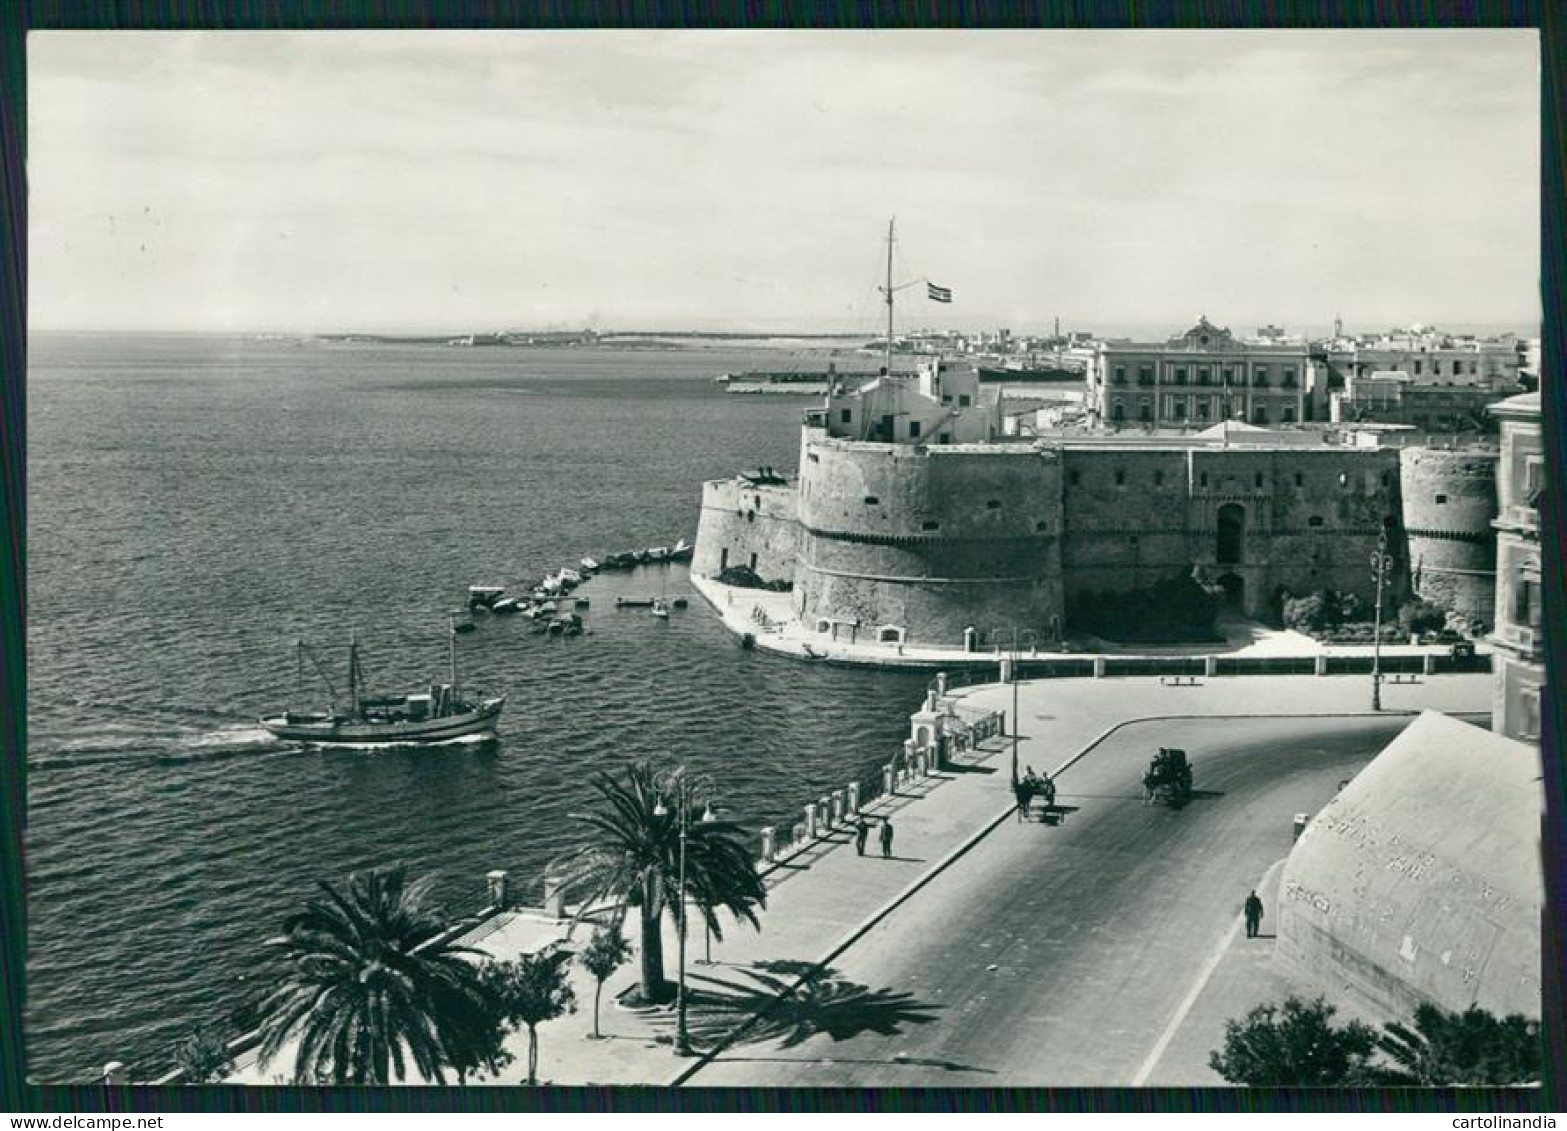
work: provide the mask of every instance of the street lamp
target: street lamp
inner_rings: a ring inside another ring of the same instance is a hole
[[[1388,539],[1387,530],[1384,526],[1378,537],[1377,549],[1369,556],[1375,584],[1372,686],[1372,710],[1381,711],[1380,689],[1382,674],[1380,668],[1380,634],[1384,586],[1390,578],[1395,561],[1394,556],[1388,552]]]
[[[667,816],[670,811],[663,800],[670,796],[676,804],[679,844],[678,871],[679,904],[678,911],[678,967],[676,1056],[691,1056],[687,1022],[686,968],[685,951],[687,924],[686,851],[690,809],[699,795],[704,798],[703,823],[714,820],[712,806],[704,800],[713,790],[713,781],[706,775],[688,773],[683,766],[654,778],[657,799],[653,810],[654,816]]]
[[[1018,690],[1019,679],[1018,670],[1020,638],[1028,638],[1031,642],[1031,648],[1038,650],[1038,636],[1034,630],[1020,630],[1013,625],[1010,659],[1010,672],[1012,687],[1012,733],[1011,756],[1011,783],[1015,789],[1019,781],[1018,770],[1019,717]]]

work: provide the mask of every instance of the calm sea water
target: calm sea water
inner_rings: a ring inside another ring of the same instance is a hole
[[[446,619],[471,582],[517,583],[586,556],[694,537],[701,481],[755,465],[794,466],[803,399],[722,396],[710,378],[779,361],[778,355],[727,351],[492,350],[182,337],[36,336],[29,361],[28,1057],[35,1080],[85,1079],[110,1058],[149,1065],[196,1023],[225,1018],[266,969],[262,943],[320,879],[394,861],[440,876],[438,891],[454,907],[475,905],[486,870],[500,867],[527,881],[577,837],[570,814],[589,805],[588,775],[646,757],[681,761],[712,774],[727,812],[752,826],[793,818],[803,801],[872,770],[900,743],[924,677],[818,668],[739,650],[676,567],[599,577],[586,586],[590,632],[573,640],[532,635],[524,619],[491,619],[460,641],[463,677],[510,697],[496,745],[374,752],[300,750],[271,740],[254,719],[292,699],[296,637],[327,645],[340,665],[349,630],[358,629],[373,683],[397,691],[445,670]],[[612,607],[616,592],[692,597],[668,622]]]

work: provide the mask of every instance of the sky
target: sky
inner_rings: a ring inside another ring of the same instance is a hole
[[[1351,329],[1489,323],[1534,327],[1540,318],[1538,33],[1527,29],[1410,31],[374,32],[32,32],[28,39],[29,317],[35,329],[428,332],[545,328],[872,331],[881,324],[888,218],[897,216],[894,283],[927,278],[954,291],[951,307],[929,303],[921,285],[898,293],[898,326],[1013,327],[1191,324],[1199,313],[1230,327],[1326,325],[1339,313]]]

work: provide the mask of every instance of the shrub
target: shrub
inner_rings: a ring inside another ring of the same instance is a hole
[[[1271,1086],[1329,1086],[1364,1083],[1373,1075],[1369,1060],[1378,1043],[1376,1032],[1358,1021],[1337,1029],[1331,1022],[1335,1009],[1320,998],[1308,1003],[1291,995],[1281,1007],[1271,1004],[1254,1007],[1243,1020],[1226,1022],[1223,1048],[1210,1054],[1209,1065],[1228,1082],[1250,1087]]]
[[[1441,630],[1445,627],[1447,616],[1443,609],[1429,602],[1421,600],[1411,600],[1403,605],[1398,611],[1397,620],[1401,635],[1405,636]]]

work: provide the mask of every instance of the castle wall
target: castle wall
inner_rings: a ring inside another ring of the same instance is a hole
[[[1416,448],[1401,451],[1402,507],[1414,593],[1421,598],[1481,624],[1491,624],[1495,606],[1496,538],[1492,523],[1497,513],[1496,478],[1498,455],[1493,451],[1474,449],[1452,451]]]
[[[1439,714],[1426,711],[1311,820],[1284,864],[1277,909],[1277,959],[1306,992],[1350,1001],[1372,1015],[1405,1021],[1424,1000],[1458,1012],[1474,1004],[1499,1015],[1515,1012],[1541,1017],[1540,916],[1543,891],[1539,836],[1542,803],[1538,750]]]
[[[796,492],[792,485],[752,485],[739,478],[705,483],[691,570],[699,577],[716,577],[727,566],[746,566],[753,569],[765,580],[793,580],[799,549],[799,528],[795,512]]]
[[[1398,453],[1385,450],[1228,448],[1131,450],[1108,447],[1084,447],[1064,450],[1065,502],[1062,556],[1066,593],[1127,589],[1147,585],[1199,565],[1207,580],[1238,585],[1242,606],[1250,615],[1267,615],[1280,587],[1296,595],[1326,587],[1355,593],[1370,601],[1373,589],[1369,561],[1384,519],[1398,517]],[[1221,557],[1220,515],[1238,517],[1236,540]]]
[[[853,623],[860,634],[901,629],[903,643],[959,645],[970,625],[983,634],[1014,627],[1034,630],[1042,642],[1058,628],[1061,615],[1059,541],[1061,525],[1058,456],[1026,446],[920,447],[890,444],[853,444],[808,434],[802,463],[799,502],[801,554],[796,580],[796,611],[808,623],[825,619]]]

